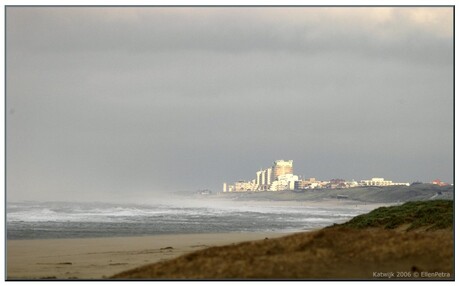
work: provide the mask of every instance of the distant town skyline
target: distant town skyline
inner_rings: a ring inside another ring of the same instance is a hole
[[[324,180],[344,179],[351,180],[361,181],[367,178],[378,178],[382,177],[377,175],[379,174],[373,174],[375,175],[369,177],[365,177],[359,176],[360,175],[344,178],[346,177],[342,177],[334,176],[332,173],[331,175],[317,178],[317,179]],[[272,170],[273,166],[272,166],[268,168],[259,168],[259,171],[256,172],[256,179],[258,172],[263,173],[263,172],[268,170],[270,172],[265,174],[267,175],[265,176],[277,177],[274,175],[272,175]],[[433,183],[431,182],[436,181],[437,181],[445,183],[454,183],[452,182],[444,182],[438,178],[437,177],[422,182],[421,180],[411,180],[411,182]],[[302,170],[301,170],[297,172],[292,172],[292,173],[296,173],[298,175],[299,179],[305,179],[312,178],[312,176],[306,175],[303,174]],[[286,160],[280,159],[282,160],[275,160],[274,163],[278,161],[286,161],[293,163],[294,160]],[[241,178],[236,181],[245,180],[249,178],[247,178]],[[291,166],[292,170],[294,168],[292,164]],[[233,177],[235,176],[230,176]],[[296,170],[297,171],[297,167]]]
[[[276,158],[295,159],[297,175],[327,179],[336,178],[363,179],[377,176],[403,182],[440,180],[446,182],[454,181],[453,7],[24,7],[6,7],[6,184],[8,200],[110,200],[121,201],[166,196],[176,191],[221,190],[223,181],[235,181],[271,164]]]
[[[274,161],[272,166],[261,169],[255,173],[255,177],[251,179],[242,179],[232,182],[223,182],[222,192],[242,192],[281,191],[293,191],[315,189],[333,189],[340,188],[340,189],[364,186],[377,186],[381,187],[392,186],[409,186],[413,184],[419,184],[423,183],[434,184],[441,186],[451,185],[451,183],[442,181],[438,179],[434,179],[428,182],[415,181],[409,182],[396,182],[390,179],[376,176],[370,178],[355,180],[355,179],[331,177],[329,179],[309,177],[303,177],[295,174],[293,160],[280,160]]]

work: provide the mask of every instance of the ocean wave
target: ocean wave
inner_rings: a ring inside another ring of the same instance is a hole
[[[293,207],[267,206],[185,206],[160,204],[156,205],[116,204],[101,203],[33,202],[7,204],[7,230],[9,239],[22,238],[41,238],[119,236],[179,233],[227,232],[238,231],[279,231],[313,229],[344,221],[360,213],[359,209],[346,208],[332,209],[297,206]]]

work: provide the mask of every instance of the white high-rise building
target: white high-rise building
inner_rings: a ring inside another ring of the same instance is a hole
[[[265,175],[265,181],[266,189],[268,189],[272,182],[272,170],[273,169],[269,168],[264,171]]]
[[[258,171],[257,173],[256,171],[256,185],[257,189],[259,189],[262,183],[261,180],[262,182],[262,173],[263,173],[262,171]]]

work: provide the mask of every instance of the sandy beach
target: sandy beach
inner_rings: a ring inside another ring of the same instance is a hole
[[[29,240],[7,240],[7,279],[103,279],[120,272],[148,264],[163,261],[198,250],[214,246],[219,246],[248,241],[260,240],[284,236],[287,233],[216,233],[210,234],[162,235],[137,237],[86,238],[78,239],[51,239]]]
[[[105,279],[117,273],[145,265],[175,258],[184,254],[215,246],[220,246],[249,241],[255,241],[267,238],[275,238],[288,235],[293,233],[285,233],[271,232],[267,233],[250,232],[218,233],[144,236],[132,237],[86,238],[15,240],[7,240],[7,279]],[[295,206],[335,208],[340,206],[361,209],[364,213],[385,204],[371,204],[352,202],[345,200],[323,200],[319,201],[300,202],[292,201],[245,201],[237,203],[246,206],[273,206],[286,207]]]
[[[434,201],[412,202],[376,210],[354,218],[348,222],[310,231],[293,233],[267,232],[244,232],[128,237],[15,240],[7,240],[7,280],[62,279],[220,279],[385,279],[380,273],[402,273],[415,276],[393,277],[397,279],[454,279],[453,234],[453,205],[451,201],[435,200]]]

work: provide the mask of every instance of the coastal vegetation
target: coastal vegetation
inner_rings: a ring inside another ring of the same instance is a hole
[[[111,278],[132,279],[395,279],[399,280],[406,279],[454,279],[453,207],[453,201],[436,200],[411,202],[402,205],[377,209],[367,214],[359,216],[346,223],[332,226],[316,231],[295,234],[275,239],[268,239],[218,247],[213,247],[188,254],[174,259],[145,266],[117,274]]]
[[[399,206],[381,207],[374,210],[367,214],[357,216],[349,221],[342,225],[343,226],[361,229],[372,227],[381,227],[385,229],[394,229],[400,227],[404,227],[408,230],[420,229],[423,228],[429,230],[444,229],[453,227],[453,201],[447,200],[434,200],[432,201],[416,201],[404,203],[405,204]]]

